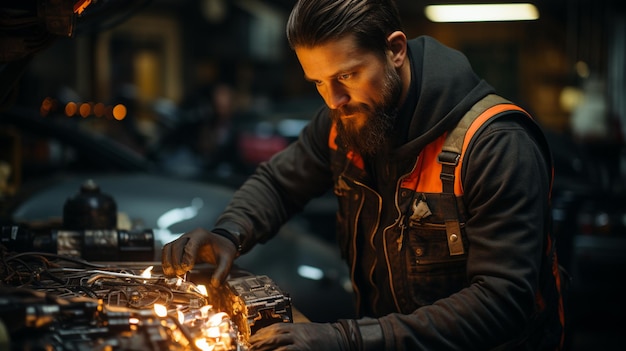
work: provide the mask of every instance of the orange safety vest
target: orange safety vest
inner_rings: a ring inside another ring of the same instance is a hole
[[[453,194],[458,197],[463,195],[461,176],[462,164],[465,152],[472,138],[477,131],[485,122],[502,112],[509,111],[519,111],[530,117],[522,108],[495,94],[490,94],[474,105],[463,117],[452,131],[441,136],[426,146],[419,155],[416,166],[411,174],[402,181],[401,187],[423,193],[436,193]],[[446,219],[446,230],[450,255],[459,255],[464,253],[463,241],[458,216],[452,215]]]
[[[435,193],[452,194],[456,197],[462,196],[464,192],[462,184],[461,173],[464,156],[470,142],[476,133],[487,121],[503,112],[518,111],[531,118],[532,118],[524,109],[497,95],[491,94],[482,99],[471,108],[452,131],[443,135],[425,147],[420,154],[415,168],[411,174],[402,181],[401,187],[424,193]],[[551,272],[556,282],[557,293],[562,297],[558,299],[558,312],[560,325],[564,328],[565,322],[565,313],[562,296],[564,287],[567,283],[561,281],[563,271],[556,258],[552,237],[548,235],[545,253],[548,259],[552,258]],[[461,235],[461,230],[458,215],[446,219],[446,231],[450,255],[461,255],[465,252]],[[545,308],[545,297],[538,291],[536,298],[536,302],[540,309]],[[561,349],[564,342],[564,333],[561,333]]]
[[[520,107],[494,94],[487,96],[473,106],[471,110],[467,112],[453,131],[445,134],[425,147],[421,153],[418,161],[418,165],[410,176],[403,181],[402,187],[411,189],[415,189],[419,192],[449,192],[446,188],[449,178],[445,178],[442,174],[454,177],[454,194],[458,196],[463,194],[461,178],[461,168],[464,155],[469,143],[476,132],[486,121],[502,112],[517,110],[531,117]],[[449,174],[445,166],[450,165],[455,169],[453,174]]]

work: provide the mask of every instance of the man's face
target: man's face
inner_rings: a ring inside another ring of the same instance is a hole
[[[372,53],[364,51],[356,46],[352,37],[346,37],[339,40],[312,47],[297,47],[295,51],[307,80],[314,82],[318,91],[331,111],[331,117],[337,124],[339,134],[349,148],[363,155],[373,155],[388,138],[395,119],[402,87],[400,77],[391,63]]]

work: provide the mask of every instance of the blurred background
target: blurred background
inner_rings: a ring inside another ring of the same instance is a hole
[[[38,231],[61,227],[65,199],[75,194],[86,179],[95,179],[102,191],[114,196],[120,213],[116,227],[154,229],[157,235],[156,260],[159,246],[195,226],[210,226],[234,190],[257,165],[293,141],[321,102],[313,86],[305,81],[300,67],[285,39],[284,26],[294,0],[32,0],[0,5],[0,206],[2,225],[19,225]],[[552,147],[556,167],[553,200],[554,227],[561,263],[571,275],[568,347],[579,350],[620,345],[617,337],[626,325],[622,283],[626,261],[626,151],[623,140],[626,132],[626,6],[618,0],[530,0],[536,13],[530,19],[440,22],[426,11],[428,5],[459,4],[465,1],[431,1],[397,0],[408,37],[427,34],[465,53],[477,72],[506,97],[527,109],[544,128]],[[293,296],[295,304],[315,321],[351,315],[348,278],[334,247],[334,199],[327,195],[313,202],[279,234],[279,239],[239,259],[242,268],[269,275]]]

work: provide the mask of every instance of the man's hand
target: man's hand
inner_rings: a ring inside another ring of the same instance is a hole
[[[322,350],[327,351],[344,351],[348,350],[347,342],[339,325],[327,323],[275,323],[259,330],[248,340],[251,345],[250,351],[262,351],[271,350],[284,351],[291,350],[314,351]]]
[[[211,279],[211,285],[218,286],[224,282],[231,269],[234,260],[237,256],[237,249],[234,243],[227,238],[201,228],[199,228],[184,234],[177,239],[165,245],[162,250],[162,263],[163,273],[167,276],[181,276],[191,270],[196,262],[205,262],[215,264],[215,270]]]

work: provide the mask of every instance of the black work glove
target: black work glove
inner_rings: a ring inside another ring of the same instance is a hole
[[[249,351],[260,351],[271,350],[284,351],[291,350],[314,351],[324,350],[325,351],[347,351],[349,348],[342,326],[336,323],[276,323],[262,328],[249,338],[250,347]]]
[[[215,269],[211,279],[211,284],[216,287],[223,283],[228,275],[232,266],[234,260],[238,254],[238,249],[234,242],[226,237],[201,228],[199,228],[184,234],[175,240],[165,245],[162,250],[162,265],[163,273],[167,276],[181,276],[191,270],[196,262],[205,262],[215,264]]]

